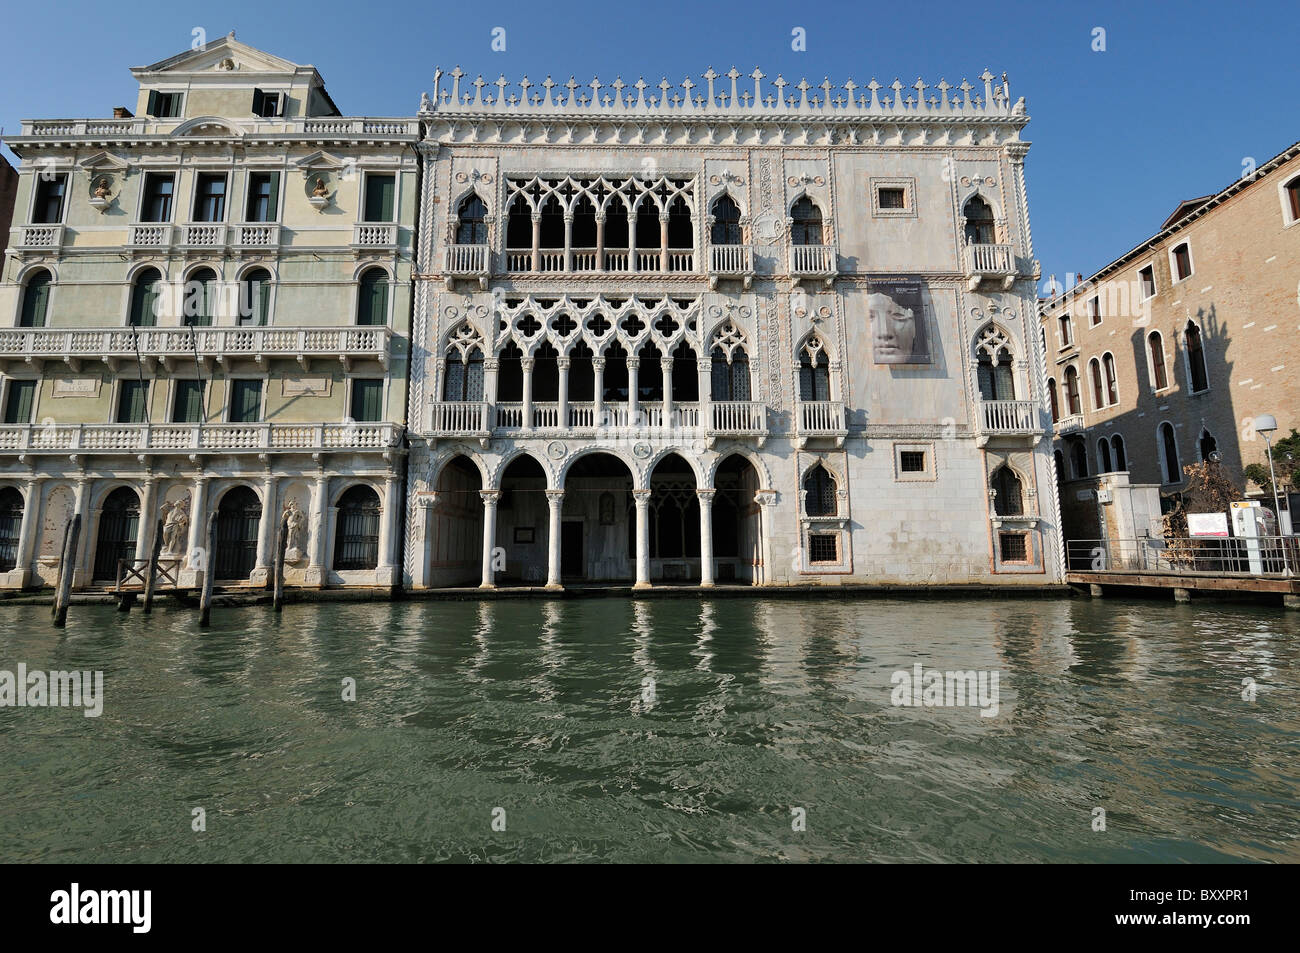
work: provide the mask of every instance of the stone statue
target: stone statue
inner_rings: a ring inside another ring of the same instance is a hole
[[[422,92],[421,97],[421,102],[419,112],[423,113],[432,112],[432,106],[430,98],[427,92]]]
[[[328,196],[328,189],[322,177],[318,177],[314,188],[312,194],[313,197],[323,198]]]
[[[109,181],[106,177],[102,177],[98,182],[94,190],[94,196],[99,199],[108,199],[111,193],[109,185]]]
[[[307,517],[299,507],[296,499],[290,498],[286,504],[284,511],[284,516],[287,522],[287,527],[285,561],[289,563],[296,563],[303,559],[303,549],[306,539],[306,531]]]
[[[187,532],[190,520],[190,499],[188,494],[171,504],[164,504],[162,511],[164,521],[163,528],[163,542],[162,555],[169,558],[181,558],[187,544]]]

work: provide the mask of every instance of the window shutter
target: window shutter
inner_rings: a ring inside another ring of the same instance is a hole
[[[252,111],[253,115],[260,117],[264,115],[264,109],[266,94],[260,89],[256,88],[253,90]]]
[[[269,182],[269,194],[266,218],[265,221],[273,221],[277,218],[278,210],[278,195],[279,173],[272,173],[268,176]]]
[[[36,328],[45,326],[48,303],[49,287],[49,279],[47,275],[40,274],[30,280],[24,292],[23,305],[19,326]]]
[[[395,182],[393,175],[372,175],[367,176],[366,203],[365,213],[367,222],[393,222],[394,208]]]
[[[261,382],[257,380],[235,380],[234,385],[234,391],[232,395],[232,422],[239,423],[257,423],[260,416],[260,400]]]
[[[26,424],[31,422],[36,381],[29,381],[11,380],[9,384],[8,399],[6,403],[4,419],[6,424]]]
[[[147,113],[151,116],[157,116],[158,95],[157,91],[151,90],[148,94]]]

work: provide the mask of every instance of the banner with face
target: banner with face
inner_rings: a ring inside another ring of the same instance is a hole
[[[868,295],[868,307],[871,324],[874,363],[891,365],[930,364],[934,361],[930,351],[929,330],[924,307],[924,283],[918,277],[871,280]]]

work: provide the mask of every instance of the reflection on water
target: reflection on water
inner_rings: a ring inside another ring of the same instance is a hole
[[[1297,615],[1276,610],[1134,602],[847,600],[628,600],[614,599],[288,606],[280,618],[261,608],[218,610],[211,630],[200,635],[193,613],[118,614],[109,608],[74,607],[65,635],[55,634],[42,607],[0,607],[0,668],[103,670],[106,696],[102,718],[70,709],[0,708],[7,781],[0,795],[0,859],[7,861],[729,860],[1116,861],[1298,860],[1300,819]],[[927,670],[999,672],[999,716],[983,719],[976,707],[893,707],[890,676],[918,664]],[[790,808],[807,808],[808,830],[791,831]],[[189,829],[194,807],[207,810],[206,834]],[[1091,830],[1093,807],[1106,808],[1107,831]],[[494,807],[506,809],[507,831],[490,830]],[[1254,702],[1241,698],[1247,677],[1259,687]],[[342,698],[346,678],[356,679],[356,701]]]

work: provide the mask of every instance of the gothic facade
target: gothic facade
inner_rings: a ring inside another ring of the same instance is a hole
[[[702,85],[592,84],[467,83],[459,68],[437,78],[419,113],[420,235],[414,290],[404,583],[411,588],[623,582],[774,585],[907,584],[1041,585],[1062,580],[1059,520],[1034,292],[1036,271],[1023,182],[1025,106],[987,71],[976,86],[789,85],[782,77],[707,72]]]

